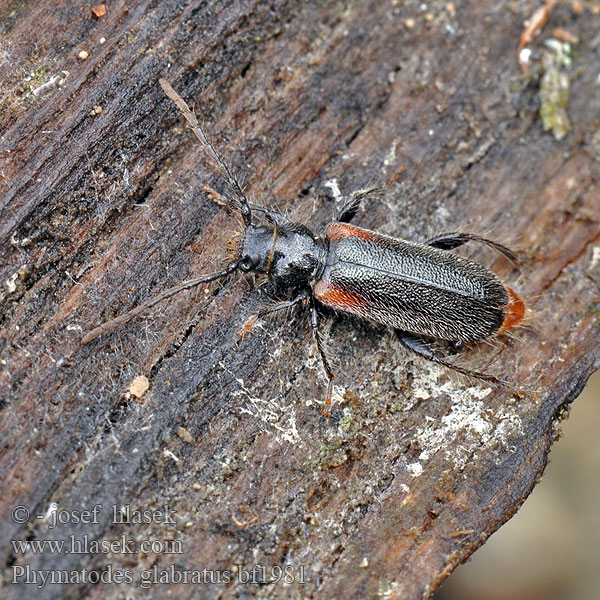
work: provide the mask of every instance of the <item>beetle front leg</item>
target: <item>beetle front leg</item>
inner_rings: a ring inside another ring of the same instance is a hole
[[[260,309],[256,315],[251,316],[237,333],[239,337],[243,339],[244,336],[249,333],[259,320],[269,314],[295,306],[297,304],[308,301],[309,296],[308,292],[303,291],[292,299],[288,301],[284,301],[273,304]]]
[[[518,257],[508,248],[503,245],[483,237],[478,236],[473,234],[457,232],[452,232],[436,236],[424,242],[428,246],[434,247],[445,250],[450,250],[458,247],[470,241],[477,241],[490,247],[501,253],[511,260],[517,261]]]
[[[384,190],[379,188],[371,188],[366,190],[359,190],[353,193],[344,205],[338,215],[336,219],[337,222],[343,222],[348,223],[353,219],[357,212],[361,202],[365,197],[372,196],[382,197],[384,194]]]
[[[233,207],[239,209],[241,205],[237,200],[227,198],[215,190],[207,184],[200,189],[209,195],[210,199],[220,206]],[[250,203],[247,203],[251,210],[257,212],[262,212],[270,223],[285,224],[289,223],[289,220],[282,214],[274,210],[261,206]]]
[[[311,302],[311,323],[313,332],[316,340],[317,346],[328,380],[328,384],[325,402],[321,415],[329,417],[331,411],[334,375],[327,358],[324,349],[323,341],[319,329],[319,316],[313,299]]]

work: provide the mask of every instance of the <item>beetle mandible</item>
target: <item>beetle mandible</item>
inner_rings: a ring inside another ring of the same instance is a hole
[[[87,344],[102,334],[128,321],[155,304],[183,290],[224,277],[237,271],[264,274],[285,299],[263,308],[245,324],[240,332],[243,337],[261,317],[301,304],[308,305],[317,346],[328,380],[328,385],[323,413],[328,415],[331,405],[334,375],[324,350],[323,338],[319,328],[319,304],[396,328],[401,343],[409,350],[424,358],[466,375],[512,388],[507,382],[495,376],[466,369],[446,361],[435,354],[427,342],[427,338],[459,343],[483,340],[503,333],[520,324],[524,320],[525,302],[490,270],[479,264],[449,251],[471,241],[481,242],[516,261],[514,253],[503,245],[473,234],[456,232],[439,235],[421,243],[392,238],[350,224],[365,196],[381,194],[381,190],[373,189],[354,193],[341,209],[335,221],[327,225],[324,236],[318,236],[303,224],[290,221],[277,211],[249,203],[241,186],[209,142],[189,107],[164,78],[158,83],[183,114],[196,136],[235,196],[226,202],[241,213],[245,229],[236,257],[223,270],[186,281],[161,293],[128,312],[98,326],[84,336],[81,343]],[[263,216],[263,222],[255,219],[257,213]]]

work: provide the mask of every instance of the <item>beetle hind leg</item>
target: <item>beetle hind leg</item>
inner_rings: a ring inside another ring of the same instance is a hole
[[[517,255],[507,247],[503,245],[483,237],[473,234],[457,232],[452,232],[435,236],[424,243],[429,246],[445,250],[450,250],[458,247],[470,241],[476,241],[488,246],[499,252],[511,260],[518,261]]]
[[[437,356],[430,347],[427,342],[419,337],[403,331],[397,331],[398,338],[404,347],[421,357],[452,370],[468,376],[492,383],[502,386],[521,396],[521,393],[507,382],[495,376],[463,368],[447,361]]]

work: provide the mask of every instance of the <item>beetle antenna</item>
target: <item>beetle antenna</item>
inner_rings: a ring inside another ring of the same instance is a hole
[[[182,282],[175,286],[164,291],[127,312],[94,328],[85,335],[82,339],[82,344],[86,344],[92,341],[101,335],[112,330],[117,327],[128,322],[135,317],[161,301],[174,295],[184,290],[189,289],[203,283],[206,283],[226,276],[235,271],[239,268],[239,260],[231,263],[224,269],[220,271]]]
[[[176,105],[183,114],[202,146],[212,159],[217,169],[227,182],[231,189],[238,198],[240,202],[239,206],[244,223],[247,228],[251,222],[251,211],[246,197],[240,185],[227,166],[219,156],[207,139],[195,116],[181,96],[177,93],[166,79],[160,77],[159,83],[165,93]]]

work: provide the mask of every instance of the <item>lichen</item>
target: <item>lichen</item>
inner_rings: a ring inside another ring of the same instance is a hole
[[[570,91],[570,79],[566,69],[571,65],[571,45],[554,39],[550,39],[545,42],[545,47],[542,52],[543,75],[540,82],[540,115],[544,129],[551,132],[557,140],[563,139],[572,128],[567,113],[567,109]]]

